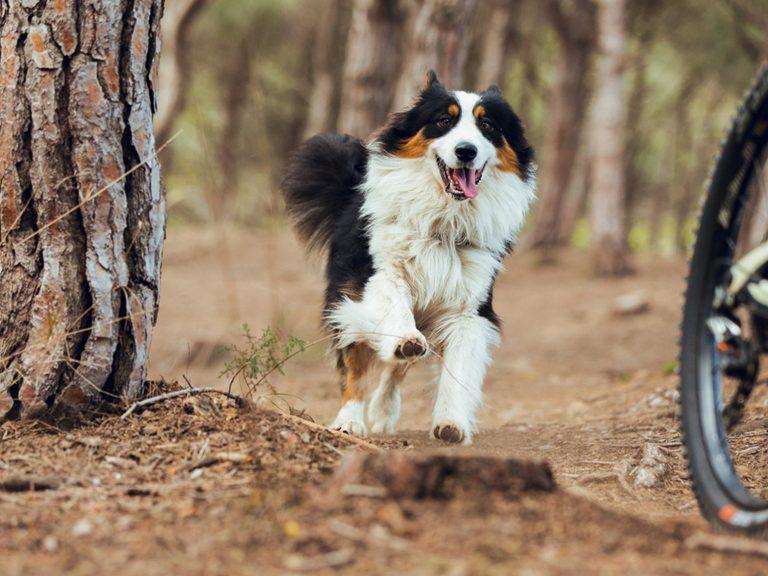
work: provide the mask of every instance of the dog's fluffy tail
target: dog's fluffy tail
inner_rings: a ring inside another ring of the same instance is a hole
[[[308,139],[291,157],[282,186],[287,212],[293,222],[299,236],[306,244],[309,250],[322,250],[328,247],[338,219],[358,193],[357,186],[364,180],[368,152],[363,142],[350,136],[331,134],[321,134]]]

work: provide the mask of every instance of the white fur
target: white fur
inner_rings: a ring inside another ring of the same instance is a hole
[[[372,433],[394,433],[400,416],[401,400],[399,385],[402,380],[403,373],[397,366],[389,365],[383,369],[380,383],[369,400],[367,411],[368,423]]]
[[[329,314],[329,321],[340,331],[339,346],[343,347],[355,342],[367,342],[385,363],[395,362],[394,350],[402,340],[413,338],[443,351],[443,365],[432,422],[437,425],[454,424],[462,431],[466,442],[470,441],[475,425],[475,413],[481,402],[483,380],[490,357],[489,347],[499,341],[495,327],[476,312],[485,299],[510,242],[514,241],[535,195],[535,180],[532,174],[526,183],[514,173],[501,171],[495,147],[476,128],[472,110],[479,97],[475,93],[455,92],[461,108],[461,119],[451,131],[431,143],[424,158],[408,159],[387,155],[372,143],[366,180],[361,186],[365,199],[362,211],[369,221],[370,248],[376,273],[369,279],[360,302],[345,299]],[[472,200],[459,202],[445,192],[436,161],[438,155],[451,167],[456,167],[455,146],[461,142],[473,143],[478,149],[475,167],[486,167],[476,195]],[[377,404],[369,414],[377,430],[390,429],[389,420],[396,419],[382,398],[384,393],[378,391],[373,397]],[[426,338],[417,329],[417,324],[430,326]]]
[[[337,430],[358,436],[367,436],[367,430],[364,417],[364,402],[355,400],[349,400],[342,406],[335,419],[331,424],[330,427]]]

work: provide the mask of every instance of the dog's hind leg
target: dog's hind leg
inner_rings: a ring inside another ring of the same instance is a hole
[[[340,351],[339,366],[341,377],[342,406],[330,427],[357,436],[365,436],[367,432],[364,415],[364,380],[374,352],[366,345],[358,343],[346,347]]]
[[[408,369],[409,364],[387,364],[383,369],[380,382],[370,398],[367,409],[368,422],[372,433],[394,433],[399,419],[401,406],[400,385]]]

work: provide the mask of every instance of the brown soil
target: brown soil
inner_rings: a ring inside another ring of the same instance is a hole
[[[468,491],[449,499],[394,498],[376,493],[339,496],[329,487],[343,452],[362,448],[343,437],[264,410],[237,408],[231,400],[204,397],[168,401],[122,420],[116,415],[66,433],[41,424],[7,424],[0,428],[0,519],[2,574],[250,574],[344,570],[350,573],[552,574],[760,574],[766,566],[765,558],[692,549],[685,544],[690,534],[709,530],[699,516],[682,468],[674,399],[677,322],[684,267],[681,261],[640,260],[636,276],[615,281],[591,279],[584,255],[568,253],[554,266],[541,267],[528,256],[512,256],[498,286],[497,308],[504,321],[504,341],[488,377],[480,432],[471,448],[445,448],[428,439],[433,372],[420,366],[405,381],[402,433],[371,440],[384,449],[416,454],[431,452],[547,459],[561,488],[551,493]],[[160,319],[153,349],[153,375],[176,381],[183,373],[196,386],[223,384],[221,345],[237,341],[241,321],[257,330],[267,324],[310,341],[320,336],[321,267],[309,264],[288,233],[260,234],[173,229],[169,233]],[[267,399],[308,411],[319,423],[331,420],[338,405],[338,392],[330,360],[319,345],[288,364],[285,376],[271,382],[282,395]],[[651,443],[665,459],[666,471],[651,488],[636,488],[637,466]],[[638,315],[618,316],[611,311],[616,296],[640,290],[650,307]],[[50,490],[9,492],[1,482],[20,478]]]

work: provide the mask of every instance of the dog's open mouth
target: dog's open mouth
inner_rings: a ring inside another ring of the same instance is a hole
[[[455,199],[460,201],[472,199],[478,195],[477,185],[481,182],[485,166],[479,169],[469,168],[449,168],[441,158],[437,156],[437,163],[443,182],[446,191]]]

